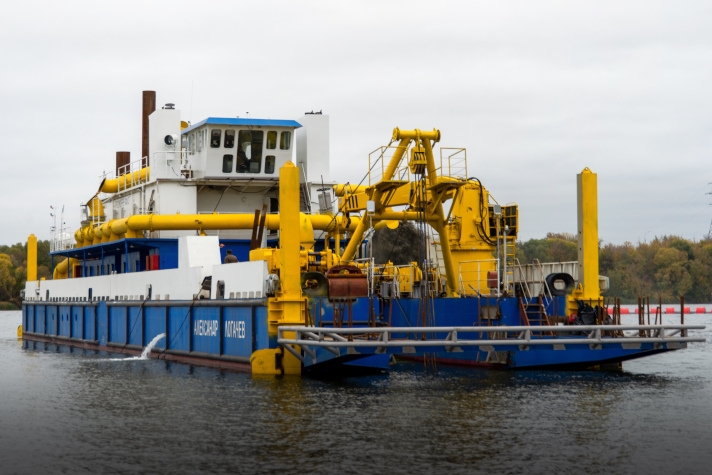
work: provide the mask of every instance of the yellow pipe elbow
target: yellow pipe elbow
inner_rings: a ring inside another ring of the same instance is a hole
[[[125,189],[134,186],[135,184],[147,181],[150,176],[150,167],[145,167],[140,170],[135,172],[125,174],[113,179],[103,179],[99,188],[99,192],[110,193],[116,193],[121,189]]]
[[[70,258],[69,259],[65,258],[65,259],[56,265],[53,274],[53,279],[57,280],[58,279],[66,279],[68,276],[69,265],[73,266],[72,267],[78,263],[78,259]]]
[[[369,186],[363,185],[339,184],[333,186],[335,196],[341,197],[347,194],[353,194],[365,192],[368,187]]]
[[[435,142],[439,142],[441,137],[440,130],[434,129],[431,131],[425,131],[417,129],[413,130],[401,130],[396,127],[393,132],[393,140],[400,140],[407,139],[414,140],[418,138],[425,139],[434,140]]]

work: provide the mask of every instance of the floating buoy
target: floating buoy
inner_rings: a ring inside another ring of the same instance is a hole
[[[697,307],[695,313],[700,314],[702,314],[706,313],[706,309],[703,307]]]
[[[18,338],[22,338],[22,333],[23,333],[22,329],[22,325],[19,325],[17,329],[17,336]]]
[[[626,308],[621,308],[620,311],[621,314],[630,314],[630,309]]]
[[[665,309],[665,313],[667,314],[671,314],[675,313],[675,311],[673,307],[666,307]]]

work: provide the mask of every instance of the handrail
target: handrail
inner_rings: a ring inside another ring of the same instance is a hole
[[[707,341],[702,337],[687,337],[688,330],[704,330],[706,325],[674,324],[662,325],[563,325],[511,326],[501,325],[497,326],[435,327],[378,327],[328,328],[291,325],[278,327],[278,343],[283,344],[307,344],[317,346],[347,346],[338,343],[355,343],[355,346],[366,346],[377,347],[384,343],[393,343],[385,346],[401,346],[405,341],[410,346],[432,346],[436,344],[446,344],[457,343],[461,346],[473,346],[498,344],[505,345],[518,345],[524,342],[536,345],[567,344],[603,344],[620,343],[624,340],[632,343],[657,341],[702,342]],[[518,334],[510,338],[491,340],[482,339],[476,340],[459,340],[458,334],[470,334]],[[348,340],[341,335],[358,335],[356,334],[387,335],[377,340]],[[422,333],[448,333],[447,340],[422,340]],[[414,340],[406,338],[394,340],[389,336],[393,333],[402,334],[417,334]],[[557,339],[558,334],[586,333],[578,338]],[[657,330],[650,337],[641,337],[637,332],[641,330]],[[295,338],[284,338],[286,332],[295,332]],[[629,335],[621,332],[626,330],[636,332]],[[541,335],[542,332],[551,332],[552,335]]]
[[[306,326],[282,326],[278,328],[278,344],[303,361],[303,357],[289,345],[299,345],[304,352],[315,360],[316,351],[311,347],[322,347],[337,355],[339,348],[376,348],[383,351],[387,348],[398,347],[442,347],[449,351],[457,351],[463,347],[477,347],[484,351],[495,351],[495,347],[514,347],[526,352],[530,347],[553,346],[557,349],[565,349],[565,345],[588,345],[592,349],[600,349],[605,345],[621,344],[625,349],[639,349],[643,343],[655,343],[660,350],[665,343],[669,349],[678,349],[681,344],[706,341],[704,337],[688,337],[688,330],[704,330],[706,325],[623,325],[513,326],[421,327],[383,327],[329,328]],[[448,333],[445,338],[422,339],[425,334]],[[460,339],[461,334],[471,334],[475,339]],[[571,335],[559,338],[559,334],[585,333],[581,336]],[[393,333],[407,336],[404,338],[392,338]],[[294,337],[286,338],[284,333],[293,333]],[[368,338],[358,339],[358,334],[367,335]],[[483,334],[489,337],[491,333],[494,339],[483,339]],[[632,330],[633,334],[625,334],[622,330]],[[645,330],[654,332],[647,336]]]
[[[463,279],[463,275],[462,264],[477,264],[477,270],[464,270],[465,273],[477,272],[477,276],[478,288],[473,290],[481,295],[483,290],[479,287],[479,283],[482,282],[482,273],[481,264],[494,262],[497,275],[498,284],[496,290],[496,297],[501,295],[499,284],[501,277],[500,273],[499,260],[497,259],[488,259],[484,260],[474,260],[460,261],[458,264],[458,280],[460,284],[459,289],[460,295],[467,295],[468,291],[464,284],[464,280],[473,280],[471,279]]]

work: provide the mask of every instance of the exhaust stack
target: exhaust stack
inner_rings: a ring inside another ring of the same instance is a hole
[[[142,125],[142,167],[146,167],[149,166],[149,115],[156,110],[156,95],[155,91],[143,91]]]
[[[130,171],[128,167],[130,163],[130,151],[116,151],[116,178]]]

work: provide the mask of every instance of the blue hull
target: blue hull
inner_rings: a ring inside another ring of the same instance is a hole
[[[118,353],[139,354],[157,335],[164,333],[166,337],[158,341],[153,350],[152,357],[192,364],[250,372],[250,358],[255,350],[277,347],[276,341],[268,335],[266,298],[235,300],[162,301],[74,302],[24,302],[22,311],[23,339]],[[318,362],[325,364],[305,368],[306,372],[334,371],[340,367],[347,372],[379,372],[388,368],[388,356],[350,355],[332,362],[330,358]]]
[[[194,364],[249,371],[251,354],[260,349],[279,348],[275,337],[268,335],[267,299],[244,299],[240,300],[78,302],[26,302],[23,306],[24,339],[57,343],[121,353],[138,353],[157,335],[165,333],[166,337],[158,342],[151,356]],[[491,351],[465,346],[455,351],[447,351],[442,347],[419,347],[408,352],[400,346],[384,349],[367,348],[331,350],[318,347],[313,355],[303,354],[303,373],[337,375],[386,371],[394,357],[417,360],[434,357],[439,364],[492,367],[501,369],[566,368],[587,368],[605,365],[616,365],[623,361],[679,348],[645,342],[635,349],[623,348],[619,343],[595,350],[586,345],[570,345],[563,349],[556,349],[553,345],[535,346],[523,350],[514,344],[497,346]],[[416,299],[385,300],[361,298],[351,304],[350,327],[384,326],[404,328],[403,334],[394,333],[394,338],[408,336],[407,329],[414,326],[522,326],[516,299],[435,299],[430,302],[427,313],[423,311],[423,301]],[[310,299],[311,323],[318,327],[349,326],[349,315],[339,314],[334,320],[334,305],[325,298]],[[481,305],[499,309],[498,319],[485,321],[481,319]],[[444,338],[443,334],[430,333],[415,335],[411,333],[410,338],[424,339]],[[547,302],[547,312],[552,313],[565,306],[561,302]],[[470,333],[469,339],[487,338],[477,333]]]
[[[652,343],[643,343],[637,349],[623,348],[621,344],[607,346],[600,349],[592,349],[587,345],[570,345],[563,349],[555,349],[553,345],[533,346],[525,350],[516,345],[494,346],[495,354],[472,347],[464,347],[458,352],[445,351],[441,348],[417,348],[405,354],[401,348],[386,348],[386,354],[393,354],[399,359],[422,361],[426,358],[433,358],[438,364],[508,369],[583,369],[599,367],[614,368],[624,361],[673,350],[680,347],[656,346]],[[419,299],[375,300],[370,303],[368,298],[360,298],[352,304],[352,316],[353,326],[365,326],[369,322],[378,326],[398,327],[433,326],[453,327],[460,326],[523,326],[517,298],[493,298],[481,299],[467,298],[453,299],[441,298],[431,300],[428,305],[428,311],[424,311],[424,302]],[[333,326],[333,306],[325,299],[312,299],[312,311],[320,316],[317,326]],[[563,316],[566,307],[565,296],[545,303],[547,314]],[[499,319],[486,320],[481,318],[481,310],[486,306],[499,309]],[[323,349],[317,349],[317,361],[338,358]],[[393,337],[423,338],[422,334],[416,334],[404,332]],[[445,334],[428,333],[423,335],[427,339],[444,338]],[[358,348],[359,354],[373,354],[376,350],[372,348]],[[346,349],[341,349],[342,358],[346,357]],[[469,338],[474,340],[477,334],[472,334]],[[311,359],[305,358],[305,366]],[[345,327],[346,319],[342,318]]]

